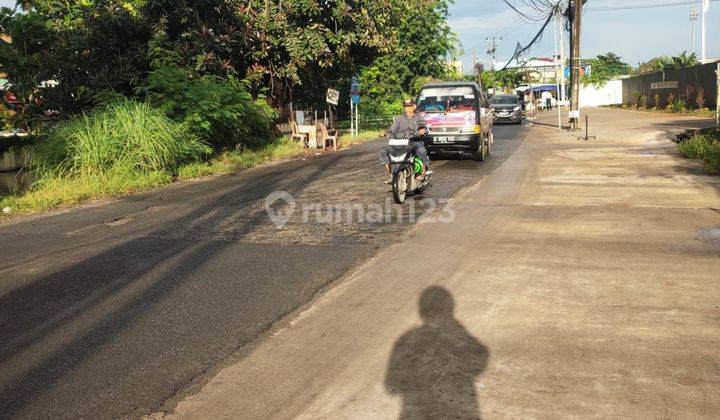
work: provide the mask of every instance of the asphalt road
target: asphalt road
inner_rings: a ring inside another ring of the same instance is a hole
[[[277,230],[264,210],[264,199],[271,191],[285,191],[293,195],[300,209],[307,205],[375,203],[385,206],[390,194],[375,158],[382,142],[372,142],[338,152],[250,170],[238,174],[174,186],[60,214],[0,225],[0,418],[84,418],[133,417],[159,410],[167,400],[253,341],[284,316],[311,300],[316,292],[376,252],[414,222],[405,213],[388,223],[323,223],[296,210],[283,230]],[[480,180],[498,166],[523,142],[527,130],[518,126],[496,126],[493,156],[484,163],[470,160],[438,160],[433,163],[434,181],[425,195],[413,198],[419,209]]]

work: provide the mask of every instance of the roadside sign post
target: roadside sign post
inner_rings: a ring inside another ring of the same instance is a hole
[[[558,101],[557,99],[556,104],[558,112],[558,131],[562,131],[562,122],[561,109],[559,97],[558,96]]]
[[[360,102],[360,87],[357,74],[352,78],[351,85],[351,101],[350,99],[351,109],[350,115],[351,121],[351,136],[357,137],[359,129],[359,115],[358,106]]]
[[[337,106],[339,102],[339,95],[340,95],[339,91],[332,89],[328,89],[326,96],[326,102],[328,103],[329,119],[329,126],[330,130],[334,130],[333,106]]]

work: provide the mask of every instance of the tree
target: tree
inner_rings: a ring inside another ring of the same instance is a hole
[[[6,74],[21,102],[18,118],[28,123],[49,110],[73,113],[96,104],[109,94],[131,95],[134,84],[147,68],[145,52],[150,33],[138,12],[136,2],[109,0],[93,2],[57,2],[49,0],[38,0],[25,3],[26,11],[22,13],[3,8],[0,18],[1,31],[11,37],[11,41],[0,41],[0,70]]]
[[[679,56],[672,57],[672,65],[673,69],[679,69],[693,66],[699,63],[695,53],[687,54],[687,51],[683,51]]]
[[[446,59],[454,53],[456,41],[447,23],[449,0],[67,0],[22,0],[26,11],[18,14],[6,8],[1,17],[2,31],[13,36],[13,43],[0,42],[0,68],[21,93],[28,115],[42,116],[44,111],[57,110],[66,116],[88,109],[114,96],[141,97],[148,91],[142,88],[156,69],[152,64],[158,51],[168,51],[192,81],[215,75],[214,82],[239,81],[235,86],[246,86],[253,99],[264,98],[276,107],[291,100],[318,105],[323,102],[327,87],[346,88],[353,74],[365,72],[366,86],[379,86],[374,95],[384,98],[410,92],[422,77],[444,77]],[[38,89],[44,81],[58,82],[54,89]]]
[[[583,76],[582,80],[583,84],[592,84],[597,86],[601,86],[605,84],[609,81],[618,76],[628,74],[631,70],[631,66],[623,62],[619,56],[612,52],[608,52],[607,54],[599,55],[595,58],[585,60],[585,62],[591,65],[591,69],[590,73]]]
[[[447,23],[449,0],[423,0],[403,12],[397,30],[396,38],[389,52],[379,57],[370,65],[363,68],[360,73],[360,83],[366,90],[367,101],[364,105],[366,116],[378,118],[386,118],[400,111],[400,102],[403,96],[414,96],[423,84],[431,80],[448,77],[451,72],[447,63],[454,58],[458,50],[458,40]]]
[[[675,70],[693,66],[699,64],[695,53],[688,54],[684,50],[682,53],[674,57],[662,56],[652,59],[647,62],[639,64],[637,69],[633,72],[636,74],[645,74],[660,71]]]
[[[352,2],[343,0],[148,0],[146,13],[156,32],[165,42],[165,48],[183,52],[185,62],[192,65],[200,72],[222,75],[233,73],[248,81],[254,94],[264,92],[278,104],[291,99],[324,98],[325,89],[338,80],[349,77],[360,67],[371,63],[373,59],[392,50],[397,43],[396,33],[403,16],[413,8],[423,9],[428,0],[419,3],[408,0],[361,0]]]
[[[492,88],[494,87],[506,89],[512,89],[520,85],[524,82],[525,76],[524,72],[522,70],[515,68],[509,68],[504,70],[490,71],[483,72],[481,76],[484,88]]]

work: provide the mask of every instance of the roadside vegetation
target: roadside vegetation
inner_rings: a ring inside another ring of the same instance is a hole
[[[711,131],[696,135],[677,144],[681,154],[688,159],[702,159],[704,162],[704,166],[707,173],[712,174],[720,175],[720,129],[715,129]]]
[[[54,166],[39,166],[46,156],[55,159],[55,151],[49,150],[50,154],[36,160],[32,169],[43,174],[28,190],[0,197],[0,219],[66,207],[83,203],[89,200],[109,198],[158,187],[174,182],[215,175],[232,173],[257,166],[267,162],[280,161],[319,153],[319,151],[308,149],[287,137],[280,137],[269,143],[257,148],[234,149],[208,155],[208,147],[201,143],[201,148],[196,150],[197,143],[193,141],[175,150],[175,157],[184,157],[188,162],[176,165],[172,160],[159,167],[150,164],[136,165],[137,161],[151,163],[140,158],[138,153],[127,153],[127,148],[113,150],[111,154],[104,154],[104,158],[98,160],[89,153],[96,152],[102,154],[108,151],[96,150],[97,142],[90,148],[77,148],[72,159],[67,159],[65,164]],[[346,147],[378,138],[377,130],[359,131],[357,137],[352,138],[347,135],[341,135],[341,146]],[[191,151],[199,154],[195,156],[187,155]],[[64,170],[68,165],[73,170]]]
[[[11,39],[0,40],[0,73],[5,73],[17,102],[0,107],[0,122],[4,129],[22,129],[30,134],[21,145],[32,144],[32,187],[0,198],[0,207],[13,214],[35,212],[155,187],[169,182],[252,167],[268,160],[286,159],[311,152],[277,132],[276,123],[287,121],[289,104],[295,109],[325,110],[325,92],[330,87],[342,92],[337,111],[341,119],[348,117],[350,80],[358,74],[362,90],[361,127],[373,129],[354,139],[342,136],[343,145],[376,137],[377,129],[398,112],[402,98],[429,79],[455,77],[445,63],[457,53],[457,40],[447,25],[449,0],[372,0],[350,8],[344,1],[329,5],[321,1],[291,0],[213,0],[199,4],[182,0],[116,0],[76,2],[33,0],[0,10],[0,31]],[[18,146],[0,138],[0,150]]]
[[[634,75],[639,75],[661,71],[676,70],[697,65],[699,62],[695,53],[688,54],[687,51],[684,51],[676,56],[671,57],[665,56],[660,56],[643,63],[638,63],[638,65],[631,73]]]

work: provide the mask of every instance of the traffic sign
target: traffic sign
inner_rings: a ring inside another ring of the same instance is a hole
[[[331,104],[334,105],[338,105],[339,97],[339,91],[332,89],[328,89],[327,91],[326,98],[326,102]]]

